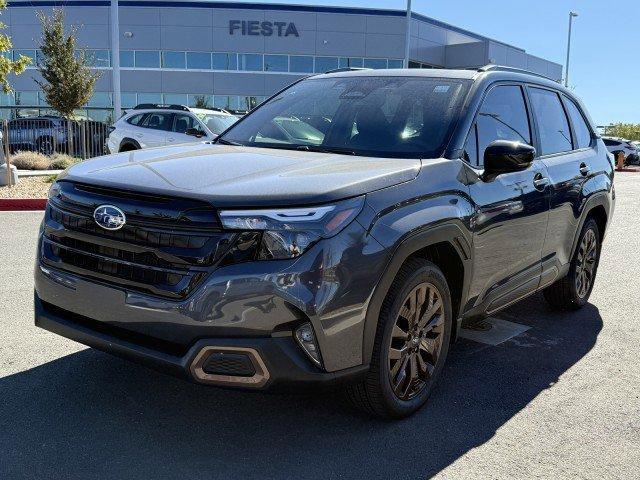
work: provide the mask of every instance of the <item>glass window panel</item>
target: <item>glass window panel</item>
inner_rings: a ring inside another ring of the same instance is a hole
[[[229,109],[232,110],[245,110],[242,106],[240,102],[240,100],[238,96],[230,96],[229,99]]]
[[[88,106],[97,107],[109,107],[112,103],[111,98],[111,94],[104,92],[94,92],[91,98],[87,104]]]
[[[188,94],[163,94],[163,103],[170,105],[188,105]]]
[[[162,68],[166,68],[185,69],[186,67],[185,56],[185,52],[162,51]]]
[[[397,59],[389,59],[388,62],[388,68],[390,69],[403,68],[403,60]]]
[[[476,120],[478,141],[478,162],[483,165],[484,153],[488,145],[497,140],[515,141],[530,144],[531,136],[527,112],[521,88],[517,86],[499,86],[490,90],[481,107]]]
[[[137,103],[136,93],[121,93],[121,106],[126,109],[136,107]]]
[[[31,60],[31,66],[34,66],[36,61],[36,50],[34,49],[32,50],[14,50],[14,60],[19,60],[20,56],[24,56],[30,58]]]
[[[225,109],[225,110],[230,108],[229,105],[229,96],[214,95],[214,107],[219,108]]]
[[[44,106],[49,106],[49,105],[46,100],[46,96],[44,92],[38,92],[38,95],[39,105]]]
[[[228,54],[228,69],[231,70],[238,70],[238,55],[233,53],[229,53],[231,54]]]
[[[572,150],[572,146],[571,135],[567,118],[557,93],[552,91],[538,88],[530,88],[530,96],[534,114],[536,118],[539,132],[541,147],[541,155],[546,155],[568,151]]]
[[[200,69],[211,70],[211,54],[207,52],[187,52],[186,56],[187,58],[187,69]]]
[[[135,51],[135,68],[160,68],[160,51]]]
[[[15,104],[15,100],[14,93],[4,93],[0,92],[0,106],[6,106],[13,105]]]
[[[349,58],[345,57],[340,57],[339,60],[339,68],[348,68],[349,66]]]
[[[409,61],[409,67],[407,67],[411,69],[414,68],[420,68],[420,63],[418,62],[413,61]]]
[[[153,112],[146,116],[143,120],[141,126],[147,128],[158,130],[169,131],[172,129],[173,122],[173,118],[174,114],[167,112]]]
[[[120,51],[119,57],[120,63],[120,67],[127,68],[132,68],[135,66],[134,55],[134,51]]]
[[[315,57],[315,73],[323,73],[338,68],[338,57]]]
[[[288,55],[264,55],[264,71],[288,72]]]
[[[106,109],[87,109],[87,117],[88,119],[100,122],[111,123],[113,114],[112,110]]]
[[[188,106],[196,108],[211,108],[213,105],[213,95],[201,94],[188,94]]]
[[[309,56],[295,56],[291,55],[290,58],[290,67],[289,71],[297,73],[313,73],[314,61],[313,57]]]
[[[363,66],[363,58],[357,57],[350,57],[349,60],[349,67],[360,68],[364,67]]]
[[[576,137],[576,148],[586,148],[590,146],[592,141],[591,132],[581,112],[575,103],[571,100],[565,97],[567,109],[573,125]]]
[[[162,104],[162,95],[159,93],[138,93],[137,98],[138,96],[138,104],[148,104],[146,103],[155,104]]]
[[[244,71],[263,71],[263,56],[258,54],[238,54],[238,69]]]
[[[15,92],[15,104],[23,106],[38,106],[38,92],[34,91],[24,91],[22,92]]]
[[[110,52],[107,50],[85,50],[85,56],[88,65],[96,67],[110,67]]]
[[[386,69],[387,67],[387,60],[385,59],[364,59],[364,67],[366,68],[377,69]]]

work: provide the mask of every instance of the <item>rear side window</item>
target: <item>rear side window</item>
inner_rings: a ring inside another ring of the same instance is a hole
[[[169,113],[150,113],[144,120],[141,125],[142,127],[159,130],[170,131],[172,128],[172,124],[173,114]]]
[[[567,97],[565,97],[566,101],[565,103],[574,128],[576,148],[588,148],[591,144],[591,132],[581,112],[575,103]]]
[[[618,142],[611,140],[607,139],[603,139],[605,145],[608,146],[616,146],[620,145],[620,142]]]
[[[135,126],[138,126],[142,120],[145,114],[137,114],[139,115],[134,115],[128,118],[126,121],[128,123]]]
[[[478,163],[483,164],[484,153],[488,145],[497,140],[517,141],[522,143],[531,144],[531,135],[526,106],[521,87],[512,85],[497,86],[490,90],[483,103],[476,119],[477,139],[477,149]],[[474,136],[472,131],[470,136]]]
[[[569,151],[573,150],[570,130],[568,120],[558,94],[552,91],[538,88],[530,88],[530,94],[533,112],[537,122],[539,130],[541,147],[541,155],[547,155]]]

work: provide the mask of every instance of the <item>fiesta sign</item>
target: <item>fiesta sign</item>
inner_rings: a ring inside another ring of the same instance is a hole
[[[298,31],[294,23],[290,22],[253,21],[242,20],[229,20],[229,34],[234,35],[236,31],[239,31],[241,35],[260,36],[274,36],[283,37],[292,36],[299,37]]]

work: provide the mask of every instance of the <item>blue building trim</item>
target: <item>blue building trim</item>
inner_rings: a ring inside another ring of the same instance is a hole
[[[156,0],[120,0],[119,5],[133,7],[158,7],[228,9],[259,10],[278,11],[364,15],[399,17],[406,17],[406,12],[402,10],[361,8],[357,7],[347,7],[275,4],[260,4],[244,2],[222,2],[188,1],[183,2]],[[110,6],[110,2],[102,0],[70,0],[66,1],[46,0],[20,1],[10,1],[7,6],[14,7],[57,7],[80,6]],[[510,47],[524,52],[524,49],[511,45],[423,15],[412,11],[412,18],[436,26],[477,39],[479,41],[489,41]]]

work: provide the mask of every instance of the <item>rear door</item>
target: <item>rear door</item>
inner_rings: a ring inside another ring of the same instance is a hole
[[[554,281],[560,273],[562,266],[570,262],[573,242],[577,232],[584,198],[583,187],[591,176],[597,163],[596,140],[578,105],[572,100],[563,94],[550,89],[534,86],[527,87],[538,132],[540,157],[548,169],[550,181],[550,213],[548,230],[542,254],[543,258],[543,268],[542,283],[548,284]]]
[[[152,147],[165,146],[167,142],[167,134],[172,129],[174,113],[166,112],[150,112],[138,127],[134,127],[134,139],[138,141],[142,148]]]
[[[472,220],[474,258],[473,277],[470,287],[470,298],[475,298],[475,306],[482,304],[490,312],[515,301],[538,288],[541,270],[541,256],[548,220],[548,195],[546,166],[537,158],[526,170],[499,175],[492,180],[484,180],[480,174],[470,185],[470,194],[477,209]],[[465,147],[465,158],[478,169],[482,169],[484,152],[489,143],[498,140],[509,140],[534,145],[534,137],[529,108],[522,86],[518,84],[500,84],[490,88],[479,110]]]

